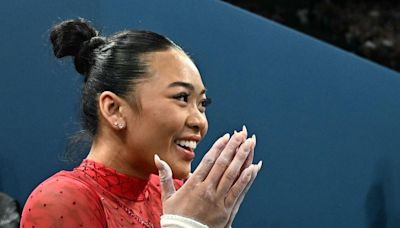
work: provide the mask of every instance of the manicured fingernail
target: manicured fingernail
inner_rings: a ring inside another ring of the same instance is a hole
[[[243,147],[244,145],[244,151],[247,153],[250,151],[252,143],[251,142],[251,138],[247,138],[249,139],[245,139],[247,140],[245,141]]]
[[[227,133],[223,135],[222,138],[228,140],[230,136],[230,135],[231,134]]]
[[[256,143],[256,135],[254,133],[251,138],[252,138],[254,145],[255,147]]]
[[[238,131],[234,130],[234,134],[237,134],[237,132]]]
[[[159,171],[160,173],[163,168],[164,170],[164,165],[160,158],[157,154],[154,155],[155,163],[155,164],[157,168]]]
[[[257,165],[259,169],[257,170],[260,170],[262,166],[263,163],[262,160],[260,160]]]
[[[161,159],[156,153],[155,156],[154,156],[156,160],[160,163],[163,169],[164,169],[169,165],[163,160],[161,160]]]
[[[245,131],[247,135],[247,129],[245,125],[243,125],[242,130],[244,133]]]
[[[156,154],[155,153],[154,157],[156,161],[160,161],[160,159],[158,155]]]

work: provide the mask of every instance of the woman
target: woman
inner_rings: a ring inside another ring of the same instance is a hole
[[[195,156],[195,148],[205,135],[208,127],[205,111],[209,101],[199,73],[195,65],[182,49],[167,38],[156,33],[141,31],[127,31],[118,33],[108,38],[98,36],[98,32],[83,20],[69,20],[56,25],[51,32],[50,37],[56,57],[73,56],[76,70],[85,77],[82,93],[82,122],[84,130],[92,137],[91,149],[87,157],[80,166],[69,172],[61,171],[42,183],[33,191],[24,208],[21,227],[189,227],[230,227],[245,194],[262,165],[252,165],[255,137],[248,138],[245,126],[241,132],[235,132],[232,137],[227,134],[216,141],[190,178],[191,162]],[[181,180],[187,179],[184,185]]]

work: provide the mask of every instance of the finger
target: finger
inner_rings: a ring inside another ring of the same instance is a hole
[[[262,161],[260,161],[257,166],[258,166],[257,168],[253,170],[252,177],[249,183],[242,192],[237,200],[236,200],[233,212],[235,211],[237,212],[245,196],[252,185],[261,168],[262,164]]]
[[[243,140],[242,143],[246,140],[248,133],[247,128],[244,124],[242,127],[242,130],[239,132],[237,132],[236,130],[233,132],[241,135]]]
[[[249,154],[252,146],[252,139],[247,139],[239,148],[238,152],[235,155],[232,161],[224,173],[217,187],[217,192],[222,195],[225,196],[226,194],[232,186],[232,185],[240,174],[241,169]]]
[[[249,167],[244,170],[239,178],[228,192],[225,202],[226,207],[229,208],[233,206],[239,200],[244,197],[251,186],[253,177],[255,178],[262,164],[262,162],[257,165],[252,164]],[[238,205],[240,206],[241,201]]]
[[[257,174],[253,174],[249,183],[246,187],[242,192],[239,197],[234,204],[234,207],[231,213],[231,215],[229,221],[226,226],[227,227],[232,227],[233,221],[246,194],[248,190],[252,184],[255,179]],[[247,158],[241,169],[241,173],[242,173],[244,169],[248,168],[252,163],[253,162],[254,154],[256,143],[256,136],[253,134],[251,138],[252,140],[252,144],[250,153]],[[262,162],[257,165],[259,165],[259,169],[261,169]]]
[[[194,172],[191,176],[192,177],[186,181],[190,183],[190,180],[203,181],[207,176],[214,164],[216,160],[219,156],[222,151],[225,147],[229,140],[230,135],[227,133],[216,141],[211,148],[203,158],[202,160]]]
[[[242,132],[241,132],[246,140],[248,132],[247,129],[245,125],[243,125],[242,128]]]
[[[162,194],[162,202],[163,202],[176,192],[176,190],[173,181],[172,175],[172,171],[168,164],[165,161],[161,160],[157,154],[154,155],[154,160],[159,172],[160,186]]]
[[[249,156],[247,158],[243,165],[241,170],[243,171],[246,168],[250,166],[253,162],[255,146],[256,146],[256,136],[253,134],[251,138],[253,142],[252,145]]]
[[[258,163],[258,169],[253,170],[252,176],[250,180],[250,181],[245,188],[240,194],[239,198],[237,198],[234,204],[233,210],[232,210],[231,214],[227,227],[231,227],[231,226],[236,215],[245,196],[252,185],[257,175],[259,170],[260,170],[262,165],[262,161]]]
[[[236,153],[237,149],[245,140],[244,136],[243,131],[240,133],[235,133],[231,138],[215,162],[207,176],[205,181],[209,182],[210,185],[217,186],[222,176],[227,168],[231,162],[233,158]]]

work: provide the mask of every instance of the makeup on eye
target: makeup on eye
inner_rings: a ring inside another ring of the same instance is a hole
[[[211,98],[206,98],[202,100],[201,100],[199,104],[199,108],[201,112],[205,112],[206,108],[211,104]]]
[[[188,103],[191,95],[191,93],[185,92],[181,92],[173,96],[172,97],[172,98],[181,102],[183,102]],[[204,98],[200,100],[199,105],[198,103],[199,108],[204,109],[203,111],[205,111],[206,107],[208,107],[211,103],[211,98]],[[201,96],[204,96],[204,94],[201,94]]]
[[[182,92],[180,93],[179,93],[173,96],[173,98],[179,101],[186,102],[188,102],[188,97],[189,99],[190,94],[186,92]]]

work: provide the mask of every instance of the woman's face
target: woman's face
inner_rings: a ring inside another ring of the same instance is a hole
[[[186,178],[191,170],[191,163],[195,156],[195,148],[207,132],[208,124],[205,112],[205,107],[207,103],[205,88],[203,84],[198,70],[192,61],[181,50],[171,49],[166,51],[152,53],[147,55],[146,59],[148,63],[148,77],[136,86],[134,94],[138,109],[132,107],[128,109],[127,122],[127,143],[130,158],[138,169],[143,170],[148,173],[153,173],[157,172],[154,162],[154,154],[158,154],[162,160],[166,161],[171,167],[175,178]]]

